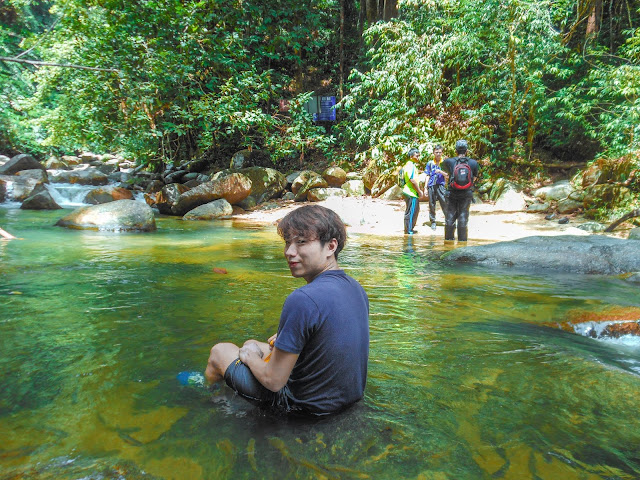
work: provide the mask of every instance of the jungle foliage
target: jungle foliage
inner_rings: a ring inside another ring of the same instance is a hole
[[[197,157],[225,158],[238,149],[252,147],[267,150],[275,164],[317,153],[330,160],[347,160],[356,166],[373,161],[382,165],[398,161],[394,158],[416,145],[425,150],[440,142],[449,154],[456,138],[467,137],[475,156],[489,161],[492,168],[508,168],[532,161],[540,150],[566,160],[589,160],[599,156],[623,155],[640,150],[640,6],[639,0],[387,0],[378,2],[341,0],[8,0],[0,8],[0,99],[0,144],[3,151],[70,152],[85,149],[116,152],[157,169],[166,163],[183,163]],[[338,125],[315,125],[302,107],[313,93],[338,95]],[[14,59],[67,65],[58,67],[18,63]],[[288,109],[279,108],[288,99]]]

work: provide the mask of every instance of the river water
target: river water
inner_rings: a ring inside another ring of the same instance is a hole
[[[364,400],[344,414],[318,421],[289,420],[265,415],[223,387],[213,391],[178,384],[177,372],[204,369],[210,347],[219,340],[239,343],[248,338],[266,339],[276,328],[284,298],[302,282],[289,276],[275,227],[243,225],[231,221],[191,222],[159,217],[157,233],[122,234],[64,229],[52,226],[66,211],[26,211],[0,204],[0,227],[23,239],[0,243],[0,479],[147,479],[271,479],[640,479],[640,346],[636,341],[599,341],[547,326],[554,323],[588,316],[590,320],[628,313],[628,321],[640,318],[639,288],[618,278],[540,274],[452,265],[440,261],[441,241],[352,235],[339,261],[345,270],[363,284],[371,300],[371,342],[368,384]],[[214,268],[225,268],[228,274],[215,273]]]

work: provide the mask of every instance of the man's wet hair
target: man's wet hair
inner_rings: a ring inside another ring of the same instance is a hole
[[[412,148],[408,151],[407,155],[410,159],[411,158],[416,154],[418,154],[420,153],[418,149],[416,148]]]
[[[338,259],[338,254],[344,247],[346,240],[346,229],[344,224],[340,218],[334,211],[319,205],[305,205],[292,211],[279,221],[277,229],[278,233],[286,242],[298,236],[304,237],[309,240],[319,240],[324,247],[333,237],[339,242],[334,255]]]
[[[439,144],[437,145],[433,148],[434,152],[436,150],[444,150],[442,146],[442,145]]]

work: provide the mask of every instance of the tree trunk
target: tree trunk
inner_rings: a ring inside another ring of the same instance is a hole
[[[340,101],[343,97],[344,71],[344,65],[345,61],[344,50],[345,26],[345,0],[340,0],[340,23],[339,46],[339,87],[338,92]]]
[[[602,10],[602,0],[593,0],[593,4],[591,6],[591,10],[587,22],[586,37],[597,35],[600,29],[601,24]]]
[[[398,15],[397,0],[384,0],[383,15],[383,21],[389,21],[393,18],[397,17]]]
[[[611,232],[619,225],[628,219],[640,216],[640,209],[635,209],[625,215],[608,226],[604,231],[605,232]]]

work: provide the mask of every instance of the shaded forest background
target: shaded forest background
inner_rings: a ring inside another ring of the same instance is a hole
[[[27,152],[41,156],[88,151],[117,153],[155,171],[194,160],[227,163],[234,152],[247,147],[266,151],[274,166],[319,160],[352,168],[398,164],[400,156],[413,145],[427,151],[440,142],[450,155],[456,138],[468,138],[473,156],[484,160],[485,171],[516,172],[529,165],[555,161],[586,162],[599,158],[630,158],[638,166],[640,125],[640,4],[637,0],[360,0],[4,0],[0,7],[0,154]],[[315,124],[302,107],[311,95],[334,95],[339,99],[336,124]],[[281,99],[290,102],[287,112],[280,109]]]

